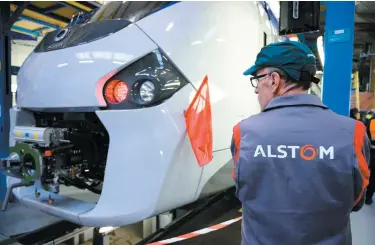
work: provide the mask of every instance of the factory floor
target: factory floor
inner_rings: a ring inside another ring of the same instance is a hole
[[[351,220],[353,241],[352,244],[369,245],[375,245],[375,202],[372,206],[365,205],[361,211],[351,214]],[[236,245],[241,243],[241,221],[238,221],[225,228],[192,238],[183,241],[172,243],[178,245],[226,245],[231,244]],[[125,227],[116,230],[114,235],[110,237],[110,245],[134,245],[139,241],[140,237],[136,231],[136,227],[133,227],[134,230]],[[195,228],[191,227],[191,230],[198,230],[206,227],[204,227],[198,224]],[[233,217],[227,217],[228,220],[237,217],[238,213],[231,211]],[[176,236],[185,234],[184,230],[182,233],[173,234]],[[86,245],[90,245],[93,243],[89,241],[84,244]],[[221,219],[216,216],[215,220]],[[174,236],[168,236],[168,238],[172,238]],[[223,222],[221,220],[216,223]]]
[[[351,218],[351,222],[353,242],[352,244],[357,245],[355,244],[366,245],[371,245],[375,244],[375,204],[374,202],[371,206],[365,205],[359,212],[353,213],[352,212]]]
[[[357,244],[364,245],[375,245],[375,234],[374,230],[375,226],[375,202],[371,206],[366,205],[358,212],[354,212],[351,214],[352,244],[357,245]],[[238,221],[222,229],[216,231],[212,231],[206,234],[176,242],[175,245],[218,245],[241,244],[241,221]],[[239,214],[233,209],[222,215],[213,214],[212,220],[218,221],[215,223],[219,223],[223,221],[221,217],[225,217],[226,220],[237,218]],[[208,227],[208,225],[202,226],[198,225],[197,227],[192,227],[188,228],[189,232],[202,229]],[[176,237],[187,233],[188,232],[181,232],[177,235],[175,231],[173,236],[168,236],[168,238]]]
[[[109,236],[109,241],[110,245],[135,245],[140,241],[142,240],[142,223],[138,223],[138,224],[128,226],[117,229]],[[93,245],[93,241],[88,241],[81,245]]]
[[[13,203],[9,203],[5,212],[0,211],[0,245],[24,245],[11,238],[16,236],[33,232],[58,223],[62,220],[55,217],[41,212],[41,211],[21,205],[17,202]],[[135,244],[142,239],[142,223],[137,223],[139,224],[132,225],[115,230],[110,236],[110,245],[131,245]],[[91,245],[93,241],[86,241],[83,245]],[[1,200],[0,202],[0,208],[1,206]],[[64,243],[60,244],[64,245]]]
[[[34,209],[30,209],[21,205],[10,203],[6,212],[0,212],[0,245],[5,244],[11,244],[7,238],[20,234],[29,232],[61,221],[54,217],[42,213]],[[351,217],[353,244],[368,245],[375,245],[375,234],[374,230],[375,224],[375,202],[372,206],[365,205],[360,212],[352,213]],[[240,244],[241,220],[224,228],[181,241],[172,243],[178,245],[217,245]],[[238,213],[237,206],[218,216],[218,208],[214,205],[211,210],[217,210],[211,215],[215,217],[209,217],[208,213],[202,214],[200,218],[211,219],[210,221],[202,221],[193,223],[188,221],[186,226],[181,230],[177,230],[162,239],[168,239],[194,231],[202,229],[224,221],[238,217]],[[110,245],[135,245],[141,240],[142,234],[142,225],[137,224],[117,229],[110,237]],[[230,200],[227,200],[224,204],[219,206],[229,207]],[[91,240],[83,244],[86,245],[92,245]],[[17,243],[12,243],[15,245],[20,245]]]

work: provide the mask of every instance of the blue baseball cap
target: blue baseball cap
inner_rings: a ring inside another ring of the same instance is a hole
[[[299,42],[293,41],[284,41],[282,42],[276,42],[268,45],[262,48],[258,54],[254,65],[252,66],[243,73],[245,75],[250,75],[255,76],[256,72],[261,69],[268,67],[278,68],[284,71],[293,79],[297,81],[301,81],[308,80],[319,84],[319,79],[315,77],[316,69],[316,57],[308,47],[304,44]]]

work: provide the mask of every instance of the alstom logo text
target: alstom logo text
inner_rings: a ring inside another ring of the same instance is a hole
[[[305,160],[312,160],[317,158],[322,159],[334,159],[334,147],[332,146],[326,148],[322,146],[307,145],[299,146],[292,146],[282,145],[276,146],[266,145],[268,146],[257,145],[256,149],[254,153],[254,157],[280,158],[295,158],[298,156]]]

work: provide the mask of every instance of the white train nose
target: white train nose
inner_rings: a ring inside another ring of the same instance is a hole
[[[72,108],[72,110],[79,108],[101,107],[106,106],[104,102],[96,97],[97,84],[102,77],[113,71],[133,62],[143,56],[151,52],[157,48],[156,44],[149,39],[146,34],[139,29],[136,25],[131,24],[105,37],[90,42],[61,49],[51,50],[38,50],[38,48],[26,59],[18,74],[17,105],[21,108]],[[43,66],[43,70],[39,68]],[[49,40],[42,40],[46,42]]]
[[[52,165],[47,178],[37,182],[35,186],[15,188],[14,193],[21,202],[61,218],[87,226],[123,226],[194,201],[200,196],[211,194],[234,185],[230,174],[232,166],[231,154],[229,149],[233,127],[239,120],[260,111],[252,86],[242,72],[256,56],[263,43],[259,37],[265,35],[273,38],[272,33],[261,25],[261,17],[258,12],[257,2],[222,2],[218,3],[200,2],[181,2],[160,11],[155,10],[167,2],[148,2],[114,1],[107,4],[108,10],[98,14],[88,23],[75,26],[73,31],[61,32],[44,39],[23,65],[18,76],[18,108],[10,111],[12,128],[23,126],[33,133],[33,127],[61,128],[73,131],[70,156],[85,156],[63,170],[79,169],[83,174],[78,176],[95,187],[85,189],[94,193],[101,192],[95,201],[87,201],[71,198],[66,194],[55,195],[40,183],[55,184],[57,178],[62,185],[68,185],[64,178],[56,177],[60,173]],[[206,74],[209,78],[212,105],[213,161],[203,167],[199,166],[186,133],[184,114]],[[36,142],[11,135],[10,146],[20,141],[37,147]],[[107,28],[89,29],[108,22]],[[8,185],[20,181],[9,176]],[[55,201],[52,206],[48,201],[50,194]],[[65,149],[66,141],[56,145]],[[135,24],[130,24],[126,19],[135,20]],[[96,188],[98,181],[103,187]],[[81,187],[76,181],[73,186]],[[134,6],[142,11],[134,11]],[[95,142],[87,145],[83,142]],[[36,187],[40,195],[36,195]]]

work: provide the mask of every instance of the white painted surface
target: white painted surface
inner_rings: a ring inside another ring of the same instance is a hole
[[[35,41],[20,41],[16,40],[18,41],[13,41],[11,47],[11,62],[12,66],[16,66],[20,67],[28,56],[33,50],[37,44],[37,42]],[[16,76],[12,76],[12,92],[15,92],[17,87],[17,78]]]
[[[11,65],[20,67],[24,62],[26,59],[36,46],[40,40],[36,41],[32,41],[26,40],[28,41],[20,40],[13,40],[11,46]],[[12,106],[16,105],[16,98],[15,94],[17,89],[17,76],[13,75],[11,77],[11,82],[12,102]]]

